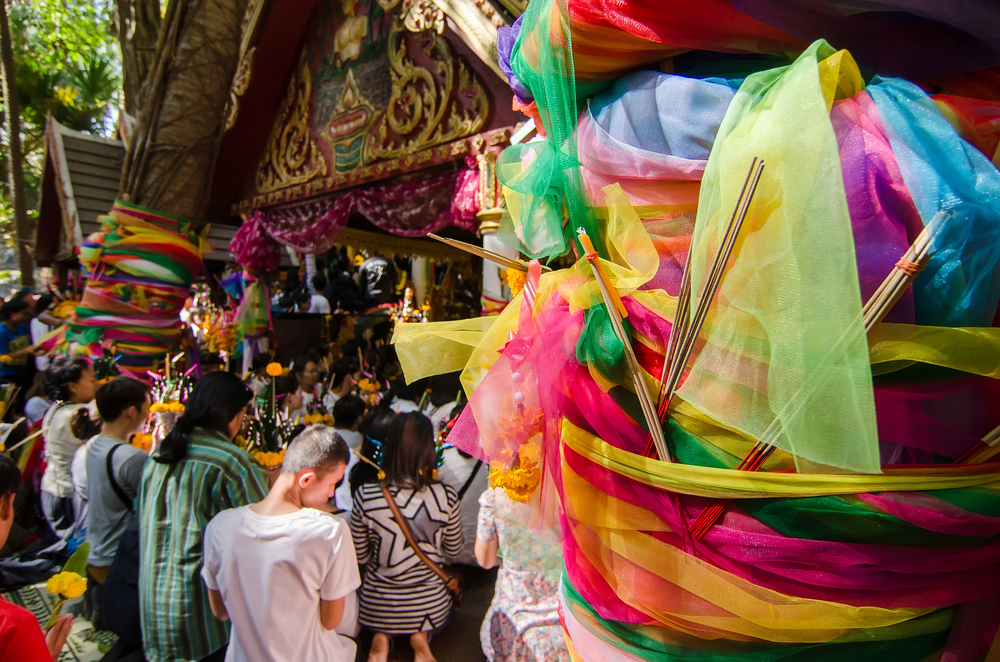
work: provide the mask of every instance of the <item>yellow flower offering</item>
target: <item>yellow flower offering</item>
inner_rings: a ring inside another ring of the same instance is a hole
[[[139,448],[147,452],[153,443],[153,436],[148,433],[135,433],[130,440],[131,445]]]
[[[266,367],[266,372],[269,376],[274,377],[278,377],[283,375],[284,369],[281,364],[275,362],[271,362]]]
[[[527,273],[519,269],[513,268],[508,268],[506,271],[506,276],[507,282],[513,296],[515,296],[522,291],[526,283]]]
[[[79,597],[83,595],[87,586],[87,580],[80,575],[74,572],[60,572],[49,579],[46,583],[46,589],[51,593],[57,595],[65,599],[71,599]]]
[[[14,360],[12,357],[6,354],[2,354],[4,355],[0,355],[0,364],[12,364]]]
[[[251,454],[263,467],[268,468],[278,467],[282,464],[285,453],[284,449],[277,452],[255,451]]]

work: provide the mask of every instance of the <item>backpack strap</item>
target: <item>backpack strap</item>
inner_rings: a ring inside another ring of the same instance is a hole
[[[469,477],[458,493],[458,498],[460,502],[463,499],[477,475],[483,463],[482,459],[477,461]]]
[[[127,494],[118,482],[115,477],[113,469],[113,459],[115,452],[121,444],[115,444],[106,456],[106,470],[110,484],[113,490],[129,511],[133,511],[133,500]]]

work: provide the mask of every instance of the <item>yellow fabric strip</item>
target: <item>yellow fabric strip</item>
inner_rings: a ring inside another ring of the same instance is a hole
[[[764,472],[747,472],[662,462],[621,450],[564,420],[562,427],[563,442],[591,462],[623,477],[656,488],[685,494],[715,498],[761,498],[821,496],[893,491],[922,491],[965,488],[979,486],[1000,489],[1000,467],[985,468],[981,464],[968,467],[945,465],[941,468],[892,470],[880,475],[850,474],[807,474]]]
[[[878,364],[890,364],[894,362],[908,362],[903,367],[911,362],[917,362],[945,367],[977,375],[1000,378],[1000,328],[986,327],[958,328],[936,327],[882,323],[874,329],[869,339],[870,349],[870,361],[875,368],[882,367]],[[876,372],[889,372],[893,368],[887,365]]]
[[[454,321],[423,323],[397,323],[391,343],[395,345],[400,364],[408,383],[430,376],[461,370],[465,368],[473,352],[496,321],[498,317],[481,317]]]

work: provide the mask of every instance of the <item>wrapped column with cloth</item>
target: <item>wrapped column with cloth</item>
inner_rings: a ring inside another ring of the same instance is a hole
[[[182,325],[179,315],[195,277],[200,273],[203,255],[210,250],[206,238],[209,227],[117,200],[109,215],[101,218],[102,230],[88,237],[79,251],[79,260],[88,278],[81,302],[68,326],[67,339],[87,348],[92,356],[102,356],[101,345],[112,343],[120,356],[119,365],[139,373],[154,367],[180,343]]]
[[[1000,381],[1000,185],[989,113],[1000,115],[1000,99],[963,99],[891,75],[926,75],[942,82],[967,66],[994,66],[987,45],[905,63],[900,53],[916,49],[914,24],[924,21],[927,49],[940,48],[958,19],[906,1],[884,23],[885,43],[863,45],[864,62],[823,40],[801,42],[822,2],[767,12],[748,3],[713,3],[728,22],[694,21],[696,9],[675,2],[626,3],[600,15],[590,3],[532,0],[501,57],[515,92],[542,124],[546,138],[506,149],[496,166],[508,207],[497,236],[538,263],[527,271],[525,288],[496,319],[403,327],[394,339],[406,377],[433,375],[437,368],[417,348],[431,344],[451,369],[462,364],[468,404],[448,441],[492,464],[491,483],[534,509],[534,525],[559,531],[563,545],[562,616],[573,658],[586,661],[655,660],[984,660],[1000,629]],[[656,403],[665,416],[652,422],[641,395],[676,377]],[[875,3],[835,17],[830,30],[873,18]],[[542,273],[539,262],[573,253],[574,266]],[[647,452],[653,426],[661,427],[668,451]],[[751,187],[748,171],[760,159],[766,163]],[[984,10],[983,25],[997,21],[1000,10]],[[578,244],[581,229],[594,248]]]

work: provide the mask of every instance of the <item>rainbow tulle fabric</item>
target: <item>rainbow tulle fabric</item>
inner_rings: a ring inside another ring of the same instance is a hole
[[[121,201],[116,201],[109,215],[101,217],[102,231],[89,236],[79,250],[79,260],[89,279],[75,317],[68,324],[67,340],[91,347],[112,342],[121,357],[118,363],[128,368],[149,369],[179,342],[182,325],[178,315],[188,295],[190,286],[201,269],[202,257],[210,249],[206,240],[208,228]]]
[[[505,150],[497,164],[509,211],[499,236],[535,259],[580,252],[575,233],[585,229],[628,315],[624,323],[641,370],[631,375],[587,259],[555,272],[528,271],[526,289],[496,318],[401,327],[394,339],[405,374],[414,378],[460,367],[469,402],[448,440],[505,470],[539,470],[544,477],[532,498],[537,524],[559,530],[564,550],[562,613],[571,655],[581,661],[772,660],[982,661],[1000,625],[1000,464],[953,465],[1000,423],[1000,329],[995,327],[1000,291],[1000,178],[997,167],[996,101],[961,96],[990,76],[955,78],[936,96],[903,79],[876,76],[855,61],[892,74],[913,66],[932,76],[993,63],[985,41],[904,62],[904,54],[941,46],[968,18],[926,2],[860,3],[855,12],[826,2],[603,3],[534,0],[505,44],[513,88],[523,101],[535,100],[546,138]],[[644,457],[648,430],[636,393],[640,384],[657,393],[685,264],[691,264],[691,312],[705,294],[707,275],[753,157],[765,159],[764,173],[663,427],[673,463]],[[929,264],[883,322],[866,335],[861,308],[925,227],[933,246]],[[820,15],[838,40],[849,27],[862,34],[881,18],[885,40],[841,51],[813,34]],[[734,470],[767,429],[777,429],[776,450],[757,473]],[[712,500],[732,500],[722,518],[700,539],[688,529]],[[694,48],[725,56],[681,55]],[[996,10],[983,10],[984,25],[996,20]]]

